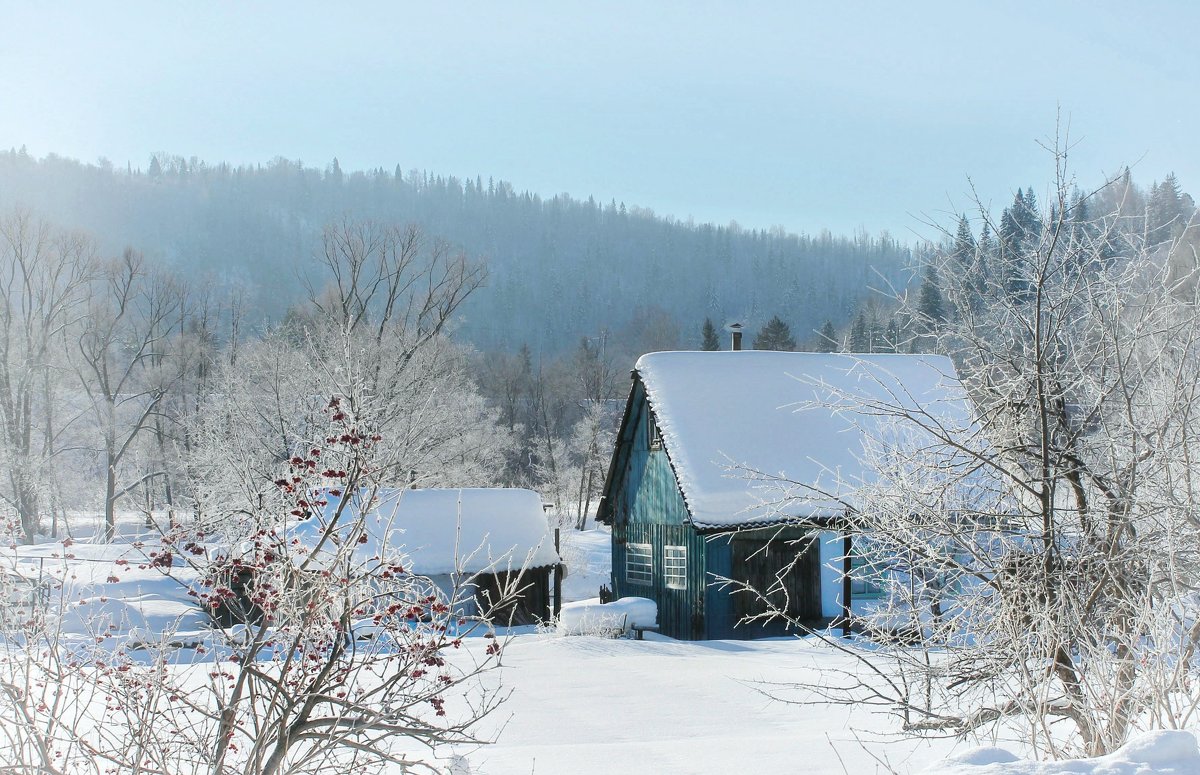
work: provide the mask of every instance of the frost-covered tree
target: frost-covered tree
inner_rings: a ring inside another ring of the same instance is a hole
[[[418,230],[346,221],[327,229],[322,259],[327,279],[311,279],[312,305],[257,342],[243,344],[237,360],[220,366],[205,406],[190,432],[195,444],[191,465],[198,508],[204,517],[220,521],[244,512],[274,485],[268,472],[296,452],[321,440],[318,419],[326,396],[337,396],[349,412],[384,439],[376,457],[378,481],[389,486],[476,486],[497,483],[512,434],[500,425],[497,411],[486,406],[469,374],[466,354],[444,334],[456,308],[482,282],[484,269],[440,243],[428,243]]]
[[[47,605],[6,624],[6,637],[0,640],[0,708],[6,721],[0,739],[0,769],[12,773],[151,772],[185,775],[434,772],[443,745],[483,743],[473,728],[504,700],[497,681],[480,681],[481,674],[498,666],[502,646],[487,620],[488,612],[509,606],[522,583],[519,569],[492,590],[481,618],[466,621],[459,607],[473,592],[458,582],[443,590],[410,568],[403,546],[388,543],[368,514],[390,455],[381,435],[366,428],[335,395],[314,413],[316,442],[273,467],[271,488],[247,508],[246,521],[261,526],[241,541],[213,543],[206,524],[191,522],[171,527],[154,546],[132,545],[128,556],[145,568],[156,569],[189,590],[197,606],[212,616],[211,626],[198,633],[128,631],[106,618],[91,620],[92,631],[63,629],[77,603],[60,588]],[[207,661],[204,665],[177,665],[183,644]],[[462,637],[483,634],[482,647],[467,655]],[[111,568],[114,578],[127,571],[124,559]]]
[[[171,326],[183,302],[177,286],[167,275],[148,267],[141,255],[128,248],[121,258],[110,262],[97,273],[90,290],[87,313],[74,346],[67,349],[81,390],[85,394],[96,437],[96,453],[103,471],[104,535],[111,539],[115,532],[117,503],[145,480],[162,474],[158,470],[129,473],[127,463],[139,439],[152,425],[164,399],[180,376],[179,360],[168,356],[172,335]]]
[[[1197,711],[1192,684],[1200,677],[1200,531],[1195,458],[1200,440],[1200,303],[1195,284],[1173,275],[1165,257],[1147,249],[1139,231],[1123,231],[1119,211],[1094,216],[1090,229],[1072,228],[1072,187],[1060,152],[1051,218],[1023,225],[988,262],[963,263],[951,250],[934,257],[947,298],[959,315],[938,327],[917,305],[906,312],[937,334],[939,350],[952,354],[977,412],[968,422],[948,423],[936,407],[904,408],[904,400],[870,402],[845,394],[831,399],[889,430],[863,451],[878,477],[855,484],[861,508],[847,513],[861,570],[886,588],[886,597],[855,625],[879,645],[863,663],[872,677],[851,676],[831,697],[890,705],[910,733],[965,734],[1016,722],[1032,745],[1052,756],[1111,752],[1139,728],[1178,727]],[[1113,244],[1122,245],[1116,256],[1104,259]],[[982,288],[985,304],[970,303]]]
[[[25,212],[15,212],[0,218],[0,464],[4,471],[0,501],[17,515],[21,540],[31,543],[40,531],[54,475],[52,462],[61,450],[60,434],[72,417],[58,417],[59,402],[58,377],[68,333],[81,318],[94,263],[92,242],[79,235],[58,231]]]

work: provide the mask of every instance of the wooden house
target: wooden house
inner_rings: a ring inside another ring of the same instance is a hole
[[[597,517],[612,528],[612,582],[614,595],[647,597],[657,601],[661,633],[680,639],[729,639],[784,634],[780,620],[748,626],[742,620],[766,610],[765,602],[735,586],[743,581],[765,592],[788,566],[771,600],[804,624],[818,625],[844,618],[874,590],[867,581],[851,579],[852,545],[839,526],[849,508],[870,508],[854,500],[856,488],[872,476],[863,463],[864,433],[872,418],[853,410],[856,404],[901,401],[967,418],[970,410],[951,362],[946,357],[918,355],[852,355],[756,351],[650,353],[638,359]]]

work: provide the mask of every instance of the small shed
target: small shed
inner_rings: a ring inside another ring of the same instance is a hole
[[[310,551],[344,553],[351,530],[362,517],[366,540],[353,542],[352,557],[354,564],[369,564],[376,558],[401,560],[407,571],[431,580],[448,602],[457,588],[457,613],[467,617],[486,612],[500,624],[528,624],[551,619],[551,574],[560,570],[560,561],[539,495],[531,490],[514,488],[413,489],[380,488],[363,511],[367,491],[339,496],[323,496],[325,517],[290,522],[285,529],[287,543],[308,548],[297,556],[306,558]],[[517,599],[500,611],[489,603],[514,580],[521,591]],[[320,541],[342,498],[350,498],[326,542]],[[255,616],[244,601],[241,610],[225,612],[232,622]],[[234,577],[232,586],[237,593],[248,583],[242,574]]]
[[[767,609],[767,602],[737,588],[739,582],[763,591],[776,586],[770,602],[805,624],[820,625],[849,615],[857,597],[874,591],[851,582],[852,545],[840,525],[848,510],[871,507],[856,501],[856,488],[873,477],[863,458],[866,436],[878,418],[854,409],[866,402],[900,403],[968,422],[972,411],[949,358],[926,355],[861,355],[755,351],[655,352],[638,359],[597,517],[612,528],[612,582],[615,595],[646,597],[657,602],[662,633],[680,639],[751,638],[784,633],[779,620],[750,627],[738,623]]]

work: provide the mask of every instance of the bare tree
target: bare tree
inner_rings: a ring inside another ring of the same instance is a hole
[[[151,470],[124,484],[121,480],[121,465],[143,432],[150,427],[169,388],[179,378],[178,364],[167,361],[165,352],[172,333],[170,324],[183,303],[177,287],[165,276],[148,270],[141,255],[129,248],[120,259],[110,263],[99,276],[73,356],[75,372],[87,396],[100,440],[100,454],[104,472],[104,535],[110,540],[115,534],[115,511],[117,502],[149,478],[160,476],[163,471]]]
[[[21,211],[0,219],[0,456],[5,462],[7,490],[0,496],[18,515],[22,540],[31,543],[39,530],[47,491],[44,485],[52,476],[49,464],[58,449],[57,439],[62,426],[70,421],[55,418],[55,370],[64,347],[64,333],[79,319],[93,268],[93,245],[80,235],[61,232]]]
[[[175,578],[214,619],[208,632],[134,633],[97,618],[85,632],[62,629],[81,591],[61,586],[57,602],[0,639],[0,705],[7,720],[0,731],[0,768],[23,775],[80,771],[212,775],[341,772],[438,772],[435,756],[448,745],[483,742],[473,729],[505,699],[500,682],[480,678],[499,664],[502,645],[488,622],[489,608],[468,620],[462,610],[473,591],[463,583],[447,591],[409,569],[403,546],[379,541],[366,517],[378,488],[376,457],[387,454],[380,435],[369,434],[336,396],[321,408],[321,440],[280,465],[269,493],[247,518],[260,527],[238,544],[213,544],[203,524],[178,525],[144,548],[142,566]],[[511,605],[522,583],[519,571],[490,591],[489,602],[497,611]],[[475,649],[462,648],[464,636],[482,635]],[[189,666],[180,649],[192,649],[200,663]],[[119,561],[112,574],[125,573]]]
[[[498,424],[495,412],[484,405],[468,372],[466,355],[445,333],[459,305],[482,281],[483,269],[437,243],[427,250],[417,230],[348,222],[327,229],[321,262],[330,281],[310,280],[311,304],[257,341],[240,346],[237,360],[227,359],[214,367],[209,395],[188,426],[189,467],[200,520],[239,520],[269,493],[276,465],[319,440],[320,411],[328,396],[338,396],[348,410],[382,436],[385,453],[376,457],[379,481],[391,486],[457,486],[493,483],[499,476],[513,431]]]
[[[102,631],[104,656],[76,644],[86,658],[63,672],[28,649],[0,664],[34,669],[39,686],[83,698],[83,706],[39,705],[28,692],[10,696],[11,708],[30,717],[19,741],[25,754],[47,741],[40,731],[53,713],[60,733],[43,758],[55,772],[55,750],[100,770],[170,773],[374,772],[387,765],[403,772],[437,771],[428,752],[445,744],[477,742],[473,727],[503,699],[496,683],[479,681],[480,673],[497,665],[501,648],[484,616],[467,620],[460,605],[471,592],[463,586],[443,594],[430,580],[412,573],[400,545],[366,556],[357,551],[369,528],[365,518],[378,487],[418,483],[482,482],[504,437],[465,372],[465,355],[444,335],[456,308],[482,279],[482,270],[438,247],[424,253],[416,232],[345,223],[328,231],[324,259],[333,280],[327,290],[314,291],[312,308],[217,365],[187,427],[189,490],[195,499],[196,517],[167,527],[157,546],[146,545],[144,565],[181,581],[214,619],[214,630],[199,644],[213,659],[199,670],[175,667],[171,632],[147,644],[116,644]],[[179,309],[150,292],[135,256],[130,255],[107,276],[113,305],[99,308],[80,341],[79,367],[103,428],[110,428],[112,472],[167,400],[166,385],[151,366],[167,341],[157,334]],[[506,609],[523,582],[518,571],[490,593],[490,606]],[[483,628],[484,649],[460,649],[462,636]],[[110,475],[110,504],[132,485],[113,485]],[[300,529],[313,541],[293,541]]]
[[[1089,198],[1074,195],[1061,146],[1050,206],[1008,244],[978,247],[967,256],[950,249],[931,258],[953,312],[944,320],[925,319],[915,301],[904,310],[955,360],[978,415],[958,424],[904,396],[882,401],[830,390],[829,402],[856,416],[871,418],[872,439],[863,453],[876,478],[855,484],[846,522],[855,540],[856,576],[882,584],[887,595],[859,615],[855,625],[882,646],[868,655],[842,641],[828,641],[861,657],[861,670],[824,690],[832,700],[866,702],[897,709],[909,733],[958,734],[1019,722],[1028,741],[1049,755],[1102,754],[1120,746],[1135,728],[1184,726],[1200,709],[1189,687],[1199,669],[1200,609],[1196,606],[1200,513],[1194,460],[1200,407],[1200,303],[1193,279],[1172,270],[1165,251],[1148,249],[1140,234],[1122,231],[1119,210],[1095,219],[1078,218]]]

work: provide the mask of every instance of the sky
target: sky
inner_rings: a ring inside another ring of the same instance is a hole
[[[381,167],[510,180],[518,190],[620,201],[684,219],[807,232],[888,231],[904,240],[926,235],[970,206],[971,188],[996,211],[1023,185],[1045,193],[1054,178],[1054,159],[1043,146],[1069,129],[1069,162],[1083,187],[1129,166],[1145,185],[1175,171],[1184,190],[1200,193],[1200,164],[1196,152],[1199,4],[1191,2],[726,2],[183,3],[49,4],[0,0],[5,32],[0,40],[0,146],[145,168],[154,152],[238,163],[266,162],[280,156],[323,167],[336,157],[344,170]]]

